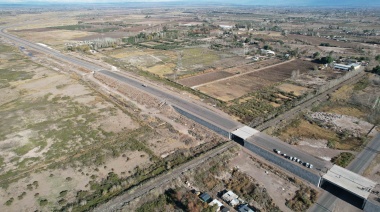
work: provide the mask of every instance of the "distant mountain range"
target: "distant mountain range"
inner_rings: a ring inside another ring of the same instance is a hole
[[[216,5],[233,5],[237,6],[241,5],[274,6],[288,6],[311,7],[351,7],[349,8],[358,7],[380,7],[380,0],[240,0],[236,1],[230,0],[118,0],[120,1],[112,0],[83,0],[79,2],[75,0],[11,0],[0,0],[0,4],[14,4],[31,5],[64,4],[84,4],[88,3],[93,4],[121,4],[125,3],[132,4],[134,2],[140,5],[145,3],[158,5],[159,4],[166,5],[164,4],[175,5],[179,4],[182,5],[190,5],[194,4],[199,5],[205,5],[209,4]]]

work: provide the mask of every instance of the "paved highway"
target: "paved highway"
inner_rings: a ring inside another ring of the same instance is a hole
[[[215,112],[211,110],[202,103],[200,102],[193,102],[182,97],[178,94],[161,87],[157,87],[151,84],[147,86],[142,86],[144,83],[135,78],[126,76],[113,72],[107,71],[103,67],[72,57],[63,54],[58,51],[39,45],[6,33],[3,27],[0,32],[0,35],[26,47],[32,48],[61,60],[108,76],[123,82],[131,86],[135,87],[161,99],[164,99],[171,104],[184,109],[201,118],[219,127],[228,131],[232,131],[242,126],[242,124],[232,119],[227,115],[220,112]],[[250,139],[253,142],[257,142],[257,144],[264,147],[269,150],[278,149],[289,155],[295,156],[305,161],[313,164],[317,168],[322,168],[326,166],[325,162],[321,160],[294,149],[289,145],[275,138],[269,136],[263,133],[260,133]]]
[[[242,124],[219,112],[215,112],[211,110],[202,103],[198,102],[193,102],[182,97],[178,94],[170,91],[164,88],[157,87],[154,85],[148,84],[148,86],[141,86],[145,83],[133,77],[129,77],[105,70],[103,67],[75,58],[63,54],[55,50],[44,47],[19,38],[15,36],[6,33],[1,28],[0,35],[22,45],[22,46],[31,48],[54,57],[65,62],[97,72],[96,74],[100,73],[108,76],[144,91],[161,99],[164,99],[171,104],[188,111],[202,119],[230,132],[242,126]],[[270,151],[276,148],[289,155],[298,157],[302,160],[313,164],[317,168],[322,168],[326,166],[326,162],[306,154],[275,138],[269,136],[263,133],[260,133],[249,139],[253,142],[255,142],[260,146],[264,147]]]
[[[142,86],[143,84],[139,81],[135,80],[135,79],[120,75],[116,73],[104,70],[98,72],[108,76],[109,76],[127,84],[131,86],[138,87],[138,89],[142,90],[152,95],[161,98],[159,99],[164,99],[177,107],[182,108],[201,118],[206,120],[228,131],[231,131],[243,125],[238,122],[233,120],[226,115],[223,115],[219,113],[214,112],[207,108],[201,103],[195,103],[182,98],[177,94],[175,94],[163,88],[159,88],[152,85]]]
[[[263,133],[259,133],[256,135],[254,135],[246,140],[250,142],[263,148],[268,150],[269,151],[273,151],[273,149],[281,150],[281,154],[285,153],[287,156],[291,156],[299,158],[301,161],[313,164],[314,168],[320,170],[327,170],[324,168],[331,168],[331,163],[312,156],[304,152],[298,150],[291,146],[291,145],[284,142],[276,138],[270,136]]]
[[[380,151],[380,133],[377,133],[377,134],[367,145],[362,152],[359,153],[356,157],[346,168],[349,170],[359,174],[362,174],[376,156]],[[311,212],[320,212],[333,211],[335,203],[338,197],[337,197],[332,194],[328,192],[324,192],[318,200],[316,204],[308,210]],[[339,194],[344,196],[344,193]]]
[[[0,31],[0,36],[4,37],[17,43],[24,47],[28,47],[57,58],[66,62],[68,62],[90,70],[97,71],[103,69],[102,67],[93,64],[73,57],[67,56],[63,54],[56,50],[36,44],[20,38],[16,36],[6,33],[6,28],[1,26]]]
[[[56,50],[41,46],[19,38],[10,34],[6,34],[3,27],[0,32],[0,35],[4,37],[14,41],[26,47],[32,48],[61,60],[75,65],[81,67],[107,75],[118,80],[126,83],[131,86],[133,86],[150,94],[170,102],[170,103],[186,110],[228,131],[235,129],[244,125],[231,119],[227,116],[216,113],[207,108],[201,103],[194,103],[186,100],[180,97],[175,93],[165,89],[160,88],[153,86],[149,86],[143,87],[142,82],[138,80],[133,78],[120,75],[106,70],[102,67],[76,58],[65,55]]]

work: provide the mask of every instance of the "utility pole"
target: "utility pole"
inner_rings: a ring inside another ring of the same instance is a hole
[[[174,70],[174,81],[178,80],[177,79],[177,72],[181,70],[182,68],[182,63],[183,51],[181,50],[182,51],[178,51],[177,54],[178,59],[177,60],[177,65]]]

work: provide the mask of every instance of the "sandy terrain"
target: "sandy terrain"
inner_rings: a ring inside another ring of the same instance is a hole
[[[248,151],[240,150],[237,156],[231,160],[230,164],[231,168],[238,167],[241,171],[246,173],[251,176],[255,179],[262,185],[266,188],[269,194],[272,198],[276,204],[283,211],[292,211],[285,204],[285,199],[290,199],[298,188],[288,181],[280,177],[274,173],[263,168],[255,161],[251,159],[252,155]]]
[[[52,31],[44,32],[31,32],[27,31],[17,32],[18,31],[11,32],[16,35],[26,39],[30,41],[33,41],[37,43],[42,43],[55,48],[61,50],[65,48],[64,44],[69,43],[82,37],[92,35],[98,33],[87,32],[83,31],[63,30],[50,30]]]
[[[312,67],[313,63],[306,61],[297,60],[287,63],[285,65],[277,66],[275,65],[269,68],[264,68],[245,75],[239,76],[233,78],[215,82],[198,87],[199,90],[214,97],[224,101],[229,101],[235,99],[244,95],[245,94],[256,91],[265,87],[284,80],[290,78],[293,71],[299,69],[301,73],[309,71]]]
[[[316,112],[309,115],[312,119],[322,124],[339,133],[346,132],[347,132],[355,137],[359,137],[363,135],[366,135],[373,126],[373,125],[367,122],[362,120],[355,117],[351,117],[346,115],[342,115],[322,112]],[[376,134],[376,130],[373,130],[369,136],[372,136]]]
[[[303,94],[308,92],[310,90],[307,88],[291,84],[285,83],[282,84],[276,87],[282,91],[289,93],[292,92],[295,94],[293,95],[299,96]]]
[[[298,142],[296,146],[293,148],[297,148],[314,156],[322,159],[327,161],[331,161],[332,158],[338,155],[342,152],[350,152],[354,154],[356,154],[356,153],[352,151],[331,149],[327,147],[328,140],[318,140],[307,138],[303,138],[298,141]]]

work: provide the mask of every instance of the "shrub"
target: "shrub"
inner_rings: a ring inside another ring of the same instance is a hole
[[[68,191],[66,190],[60,192],[60,197],[63,197],[67,195]]]
[[[14,199],[13,197],[11,198],[7,201],[6,201],[5,205],[8,206],[9,206],[13,203]]]
[[[48,200],[46,199],[41,199],[39,203],[40,207],[41,205],[42,207],[47,205],[48,204]]]
[[[332,158],[331,161],[333,163],[342,167],[346,167],[354,158],[355,157],[352,153],[348,152],[342,152],[337,156]]]

